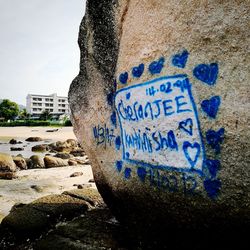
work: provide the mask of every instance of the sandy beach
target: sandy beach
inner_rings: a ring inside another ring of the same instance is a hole
[[[83,185],[83,186],[96,188],[94,183],[89,183],[88,181],[93,178],[92,170],[90,165],[79,165],[75,166],[70,166],[46,169],[34,169],[18,171],[17,174],[17,179],[9,180],[4,180],[0,179],[0,220],[9,213],[12,206],[16,203],[28,203],[45,195],[62,193],[63,191],[75,189],[78,187],[73,184]],[[32,136],[36,137],[40,137],[45,141],[64,141],[68,139],[76,139],[72,127],[64,127],[60,128],[55,132],[46,132],[46,130],[52,129],[56,129],[58,128],[45,127],[0,127],[0,142],[6,142],[6,144],[0,145],[0,151],[11,154],[15,152],[7,152],[10,146],[7,142],[12,138],[23,141],[28,137]],[[70,175],[75,172],[82,172],[83,175],[76,177],[70,177]],[[34,154],[34,152],[26,152],[31,150],[27,147],[25,150],[20,152],[22,154]],[[18,152],[14,153],[18,155]]]
[[[59,140],[76,139],[76,138],[73,132],[73,127],[0,127],[0,136],[1,140],[3,138],[7,139],[16,138],[20,139],[25,138],[32,136],[36,137],[34,136],[40,137],[44,139]],[[54,132],[47,132],[45,131],[50,130],[53,129],[58,129],[58,131]]]

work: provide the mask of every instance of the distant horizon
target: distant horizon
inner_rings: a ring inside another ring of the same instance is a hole
[[[67,97],[70,84],[79,71],[80,53],[77,42],[80,23],[85,13],[85,0],[76,0],[72,3],[67,0],[56,0],[52,1],[44,0],[26,0],[24,3],[18,0],[6,1],[0,0],[0,24],[1,30],[0,53],[0,84],[1,90],[0,95],[0,99],[8,99],[26,107],[26,98],[28,94],[49,95],[55,93],[59,96]]]

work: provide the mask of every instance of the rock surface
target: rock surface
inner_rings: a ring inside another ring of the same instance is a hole
[[[73,81],[69,93],[69,99],[75,133],[91,161],[96,184],[105,201],[119,220],[142,231],[149,230],[145,225],[150,226],[159,231],[159,224],[169,228],[182,227],[204,227],[215,225],[223,228],[228,224],[249,225],[250,221],[250,166],[250,135],[247,126],[249,119],[249,27],[248,29],[250,5],[249,1],[210,1],[205,3],[201,1],[163,1],[109,0],[100,2],[88,1],[85,15],[80,26],[79,45],[81,50],[80,73]]]
[[[24,141],[33,142],[43,141],[43,139],[39,137],[30,137],[28,138]]]
[[[16,172],[17,170],[16,165],[12,158],[9,154],[0,153],[0,179],[12,179],[16,177],[15,171]]]
[[[64,166],[68,166],[68,161],[63,159],[51,156],[45,156],[44,159],[45,167],[47,168],[60,167]]]

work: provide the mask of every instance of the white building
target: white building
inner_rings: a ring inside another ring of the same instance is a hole
[[[31,114],[33,118],[34,117],[39,117],[44,110],[49,111],[53,116],[68,115],[69,115],[69,109],[68,98],[66,97],[59,96],[58,97],[56,93],[50,95],[46,95],[28,94],[26,98],[26,106],[27,112]]]

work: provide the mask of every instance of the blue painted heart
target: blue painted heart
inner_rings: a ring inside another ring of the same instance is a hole
[[[149,68],[148,68],[150,72],[152,75],[160,73],[164,65],[165,60],[162,56],[158,61],[152,61],[154,62],[150,63]]]
[[[190,142],[186,141],[184,141],[183,146],[183,151],[186,158],[191,166],[191,168],[194,168],[196,164],[200,154],[201,149],[200,144],[196,142],[192,144]]]
[[[137,172],[137,174],[141,181],[144,182],[146,177],[147,172],[144,168],[140,167],[138,167]]]
[[[217,63],[212,63],[209,65],[205,64],[201,64],[195,67],[193,71],[193,75],[199,80],[203,82],[208,84],[209,85],[214,85],[216,82],[218,75],[219,68]]]
[[[122,84],[126,84],[128,79],[128,73],[126,72],[122,73],[121,73],[119,77],[119,80]]]
[[[188,57],[189,54],[187,50],[183,50],[183,52],[175,55],[172,58],[172,63],[175,67],[184,68],[185,68]]]
[[[144,70],[144,64],[140,64],[139,66],[133,67],[132,72],[132,74],[133,76],[138,78],[143,74]]]
[[[123,162],[121,161],[116,161],[116,167],[119,173],[120,172],[121,172],[123,166]]]
[[[189,118],[185,120],[180,122],[179,125],[179,129],[181,129],[185,132],[192,136],[193,132],[193,122],[191,118]]]
[[[223,142],[224,138],[225,129],[223,128],[221,128],[217,131],[211,130],[211,129],[206,132],[206,139],[208,144],[214,149],[216,154],[220,153],[220,144]]]
[[[212,118],[216,118],[217,113],[221,102],[221,100],[219,96],[214,96],[208,100],[203,100],[201,104],[202,110],[206,113],[207,113],[208,116]]]

